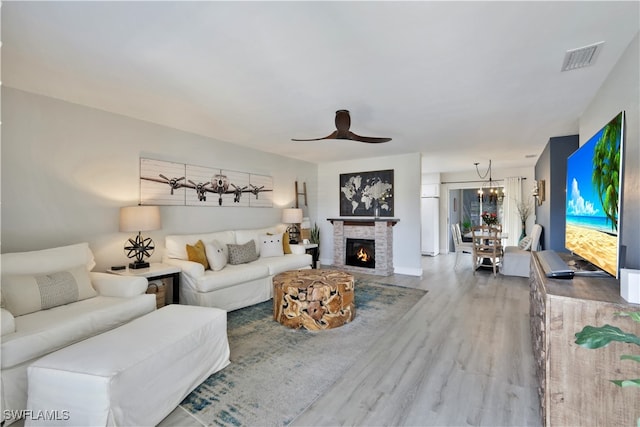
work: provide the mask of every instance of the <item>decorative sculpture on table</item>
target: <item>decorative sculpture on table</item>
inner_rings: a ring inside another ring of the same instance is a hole
[[[155,247],[153,240],[149,237],[143,238],[141,232],[157,230],[161,228],[160,212],[158,206],[132,206],[120,208],[120,231],[128,232],[137,231],[138,235],[133,238],[129,238],[125,243],[124,250],[128,258],[135,258],[135,261],[129,264],[129,268],[133,269],[148,268],[150,264],[143,259],[149,257],[153,254]]]

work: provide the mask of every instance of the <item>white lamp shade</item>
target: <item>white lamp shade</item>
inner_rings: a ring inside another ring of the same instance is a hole
[[[303,214],[302,209],[296,208],[287,208],[283,209],[282,218],[282,222],[288,224],[298,224],[302,222]]]
[[[310,229],[311,227],[310,223],[310,219],[307,217],[303,217],[301,224],[301,228],[304,229]]]
[[[120,210],[120,231],[125,232],[136,232],[157,230],[161,228],[161,224],[160,211],[158,206],[131,206],[129,207],[122,207]]]

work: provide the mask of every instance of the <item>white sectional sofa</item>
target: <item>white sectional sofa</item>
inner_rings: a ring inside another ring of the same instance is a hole
[[[166,235],[165,240],[165,251],[163,262],[181,268],[180,289],[180,304],[186,304],[220,308],[230,311],[269,300],[273,296],[272,277],[287,270],[306,269],[311,268],[313,258],[302,248],[291,244],[291,254],[284,253],[283,236],[284,224],[268,228],[235,230],[185,235]],[[205,245],[206,257],[211,267],[207,270],[201,262],[189,261],[187,245],[194,246],[200,241]],[[233,262],[235,249],[241,246],[251,246],[251,240],[255,246],[254,260],[237,264]]]
[[[36,360],[48,354],[121,325],[155,310],[156,306],[155,295],[145,294],[148,284],[146,279],[138,277],[128,277],[89,271],[95,266],[94,257],[87,243],[37,251],[18,253],[6,253],[1,255],[2,280],[1,395],[0,402],[5,426],[17,420],[10,413],[25,409],[27,401],[27,367]]]

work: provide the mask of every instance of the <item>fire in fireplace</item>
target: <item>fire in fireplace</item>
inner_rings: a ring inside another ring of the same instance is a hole
[[[375,240],[369,239],[356,239],[346,238],[346,249],[345,253],[346,257],[345,262],[346,265],[375,269]]]

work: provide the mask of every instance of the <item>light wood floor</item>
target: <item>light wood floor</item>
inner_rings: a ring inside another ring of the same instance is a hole
[[[427,294],[379,340],[371,351],[323,396],[316,401],[291,424],[297,426],[468,426],[541,426],[528,320],[528,282],[526,278],[494,276],[486,270],[472,274],[470,256],[462,257],[458,267],[454,272],[455,254],[445,254],[434,257],[423,257],[423,278],[395,275],[390,277],[370,276],[381,282],[429,290]],[[183,425],[194,422],[175,411],[161,425]]]

